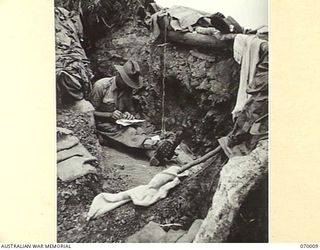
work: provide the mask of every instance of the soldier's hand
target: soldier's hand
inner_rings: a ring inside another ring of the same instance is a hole
[[[129,112],[125,112],[124,115],[124,119],[132,120],[136,118],[131,114]]]
[[[124,118],[123,117],[123,113],[121,111],[117,110],[115,110],[112,114],[112,118],[116,120]]]

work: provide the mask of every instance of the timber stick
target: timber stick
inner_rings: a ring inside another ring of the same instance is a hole
[[[190,168],[203,162],[217,154],[221,149],[221,146],[219,146],[213,150],[209,152],[203,156],[189,163],[184,165],[179,172],[180,173],[181,173]]]
[[[170,41],[184,44],[193,46],[197,46],[211,48],[227,48],[228,44],[225,40],[220,40],[219,38],[212,36],[196,33],[172,31],[168,31],[167,34],[167,39]]]

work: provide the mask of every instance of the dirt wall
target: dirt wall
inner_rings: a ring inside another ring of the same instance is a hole
[[[195,152],[203,153],[208,151],[217,145],[216,138],[223,136],[230,130],[232,125],[230,113],[235,101],[238,86],[239,72],[240,68],[233,59],[230,51],[214,51],[202,50],[192,47],[182,47],[181,45],[169,44],[161,47],[161,41],[153,42],[150,31],[141,23],[128,22],[125,26],[95,43],[96,50],[89,56],[97,79],[116,74],[113,64],[123,64],[129,59],[136,60],[140,65],[144,83],[144,87],[135,94],[136,108],[143,116],[155,125],[156,129],[160,129],[161,122],[162,88],[162,78],[165,77],[165,107],[166,129],[171,130],[183,127],[187,132],[187,142]]]

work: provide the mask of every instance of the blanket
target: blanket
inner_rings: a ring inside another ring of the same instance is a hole
[[[73,135],[73,132],[67,129],[58,127],[57,130],[57,175],[60,180],[65,181],[72,181],[90,173],[97,173],[96,169],[92,163],[98,160],[91,155],[88,151],[80,142],[78,138]]]
[[[153,39],[157,39],[160,34],[160,30],[159,23],[160,20],[165,18],[164,23],[167,23],[168,27],[166,27],[170,30],[186,32],[192,32],[194,27],[197,23],[201,22],[201,25],[206,27],[211,26],[209,18],[210,14],[205,12],[182,6],[174,6],[170,8],[162,10],[153,14],[151,17],[151,25],[153,33]]]
[[[89,220],[101,216],[107,212],[112,210],[130,201],[132,201],[134,205],[145,206],[149,206],[166,197],[166,196],[169,191],[180,183],[178,176],[181,167],[176,166],[172,166],[156,175],[147,185],[141,185],[126,191],[114,194],[108,193],[102,193],[96,196],[93,201],[90,207],[89,211],[87,215],[87,220]]]
[[[256,67],[259,61],[259,56],[260,46],[264,41],[256,36],[251,35],[251,36],[248,35],[238,34],[235,38],[233,47],[234,51],[234,58],[241,66],[240,80],[236,103],[235,107],[232,112],[233,118],[234,119],[236,118],[250,97],[250,95],[246,92],[248,85],[253,79],[255,73]]]
[[[92,88],[91,84],[91,80],[93,76],[93,73],[90,68],[90,63],[83,48],[82,47],[81,42],[83,38],[83,28],[79,15],[74,12],[70,12],[65,9],[60,7],[55,7],[55,16],[56,50],[56,78],[57,96],[59,96],[66,101],[65,99],[81,100],[87,97]]]

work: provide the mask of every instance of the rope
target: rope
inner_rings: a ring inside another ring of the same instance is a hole
[[[161,129],[162,135],[164,135],[166,131],[165,124],[165,82],[166,70],[165,66],[166,58],[166,52],[167,28],[166,23],[165,21],[164,38],[163,55],[163,62],[162,79],[162,122]]]

